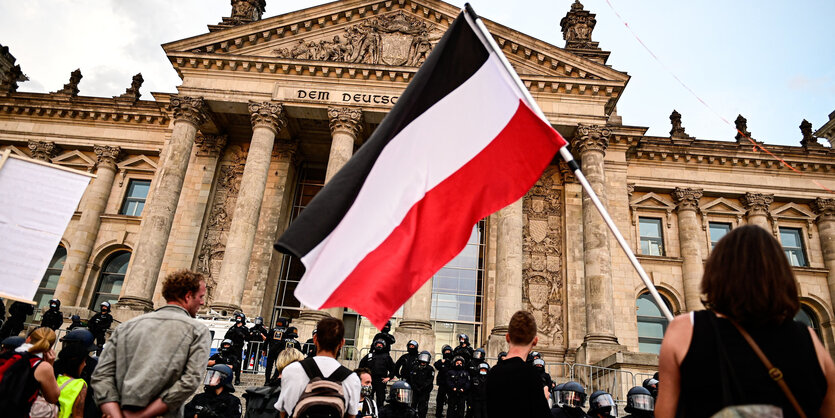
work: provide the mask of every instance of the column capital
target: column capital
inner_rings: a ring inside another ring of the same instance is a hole
[[[251,115],[251,121],[253,129],[257,127],[264,127],[273,130],[276,134],[287,125],[287,121],[283,105],[275,102],[254,102],[249,104],[248,109]]]
[[[28,143],[28,148],[30,149],[32,158],[48,162],[50,162],[52,158],[56,156],[60,150],[60,147],[53,142],[49,141],[29,140]]]
[[[202,132],[198,131],[195,137],[195,145],[197,148],[198,155],[204,156],[217,157],[226,145],[228,139],[226,135],[219,135],[205,134]]]
[[[100,168],[104,167],[115,170],[116,168],[116,163],[121,153],[121,148],[117,146],[101,145],[94,145],[94,152],[97,157],[97,166]]]
[[[329,124],[332,135],[333,134],[339,131],[352,135],[356,139],[363,130],[363,116],[362,109],[354,107],[329,107],[328,110]]]
[[[703,195],[703,189],[693,188],[676,188],[673,193],[672,196],[677,206],[678,211],[690,210],[695,211],[699,209],[699,200]]]
[[[208,119],[208,107],[202,97],[176,96],[172,96],[170,103],[171,108],[173,111],[173,116],[175,120],[188,122],[198,127]]]
[[[273,155],[283,160],[289,160],[292,162],[295,158],[296,154],[298,150],[298,142],[290,140],[277,140],[274,146],[273,151]]]
[[[607,126],[579,124],[572,143],[574,149],[580,157],[587,152],[596,151],[604,153],[608,147],[611,131]]]
[[[747,211],[749,215],[767,215],[769,212],[769,208],[774,199],[774,195],[761,193],[748,192],[740,198],[740,202]]]
[[[817,222],[828,220],[835,221],[835,198],[819,198],[821,197],[815,199],[810,205],[813,211],[818,215]]]

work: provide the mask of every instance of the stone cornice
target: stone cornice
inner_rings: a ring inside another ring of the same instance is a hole
[[[818,215],[817,220],[819,222],[823,220],[831,221],[835,221],[835,198],[816,198],[812,203],[811,201],[810,206],[814,213]]]
[[[274,131],[277,133],[287,125],[287,121],[283,105],[273,102],[262,102],[258,103],[250,103],[248,109],[251,115],[251,121],[253,128],[260,127],[265,127]]]
[[[352,136],[357,140],[359,135],[363,129],[363,118],[362,109],[354,107],[328,107],[329,126],[332,134],[342,131]]]
[[[699,208],[699,201],[703,195],[703,190],[695,188],[676,188],[672,194],[673,199],[677,206],[677,211],[691,210],[696,212]]]
[[[0,115],[11,115],[35,116],[49,118],[98,121],[132,123],[136,124],[167,125],[170,119],[163,109],[163,105],[159,102],[147,101],[138,101],[132,104],[126,104],[111,98],[103,98],[78,96],[71,101],[51,94],[35,93],[14,93],[10,96],[0,97]]]
[[[94,145],[93,150],[97,157],[97,164],[98,168],[105,167],[115,170],[118,159],[121,153],[121,148],[117,146],[101,145]]]
[[[193,124],[198,127],[208,119],[208,107],[204,100],[199,97],[177,96],[172,96],[170,102],[170,107],[173,113],[174,120],[182,120]]]

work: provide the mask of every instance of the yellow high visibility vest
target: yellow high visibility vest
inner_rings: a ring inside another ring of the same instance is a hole
[[[61,388],[59,398],[59,409],[58,418],[68,418],[71,416],[73,406],[77,398],[86,385],[83,379],[78,378],[74,379],[65,375],[60,375],[57,379],[57,383]]]

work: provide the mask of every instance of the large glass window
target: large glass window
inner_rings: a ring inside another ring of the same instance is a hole
[[[97,311],[100,304],[106,301],[112,304],[117,302],[118,300],[130,259],[132,253],[125,251],[120,251],[111,255],[104,263],[94,297],[93,302],[90,306],[91,309]]]
[[[641,254],[646,255],[661,256],[665,255],[662,231],[662,224],[661,219],[655,218],[651,218],[639,217],[639,230],[641,249]]]
[[[120,214],[132,216],[140,216],[144,207],[150,187],[151,180],[142,180],[132,179],[129,183],[126,195]]]
[[[639,350],[640,352],[647,353],[659,354],[662,340],[669,322],[663,314],[660,308],[649,293],[645,293],[638,297],[636,302],[637,310],[637,319]],[[669,302],[664,298],[665,304],[670,307]]]
[[[60,277],[67,255],[67,251],[63,246],[59,246],[56,250],[51,260],[35,295],[33,300],[37,303],[33,320],[38,320],[41,316],[41,310],[48,305],[49,300],[52,299]],[[73,303],[76,301],[62,301],[62,303]]]
[[[791,265],[794,266],[808,266],[802,240],[801,228],[791,228],[779,227],[781,243],[785,253],[788,258]]]
[[[817,316],[808,306],[802,305],[800,309],[794,318],[794,320],[800,322],[813,329],[818,336],[818,338],[822,340],[822,336]]]
[[[709,229],[711,245],[711,249],[713,249],[720,239],[726,235],[732,228],[730,223],[713,222],[709,222]]]

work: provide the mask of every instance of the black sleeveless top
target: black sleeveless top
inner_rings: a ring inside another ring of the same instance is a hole
[[[797,417],[796,413],[780,388],[769,376],[764,365],[733,325],[725,318],[716,318],[715,323],[718,327],[719,335],[736,379],[736,388],[732,389],[733,399],[726,403],[723,399],[723,382],[720,361],[724,361],[718,350],[716,332],[709,311],[696,311],[694,320],[692,341],[680,367],[681,387],[677,417],[709,417],[726,406],[737,404],[769,404],[781,407],[786,417]],[[801,323],[790,320],[778,326],[755,329],[746,329],[775,367],[781,370],[789,387],[808,417],[817,417],[827,389],[827,382],[820,366],[808,328]]]

